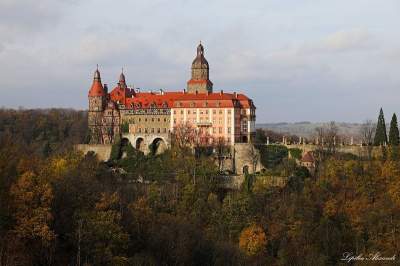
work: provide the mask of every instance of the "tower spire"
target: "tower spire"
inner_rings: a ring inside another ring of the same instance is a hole
[[[188,92],[193,92],[191,93],[199,92],[203,93],[208,92],[212,92],[212,88],[213,84],[209,79],[209,65],[204,55],[204,48],[200,39],[200,43],[197,47],[197,53],[196,57],[193,62],[191,69],[192,69],[191,78],[188,82],[187,85]]]
[[[121,88],[125,88],[127,87],[126,85],[126,81],[124,73],[124,70],[122,66],[121,71],[121,73],[119,79],[119,83],[118,83]]]

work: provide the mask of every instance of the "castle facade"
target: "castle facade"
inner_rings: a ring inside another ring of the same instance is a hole
[[[128,87],[126,82],[124,73],[121,73],[116,87],[109,92],[107,86],[102,84],[99,69],[95,71],[92,85],[88,95],[89,102],[88,119],[88,124],[90,131],[90,144],[112,144],[119,137],[127,138],[137,149],[144,149],[145,145],[162,141],[164,145],[168,146],[171,140],[171,136],[179,127],[191,127],[197,132],[209,136],[208,141],[222,140],[228,145],[251,142],[255,134],[255,107],[252,100],[245,95],[236,92],[228,93],[223,91],[213,92],[213,84],[209,78],[209,65],[204,55],[204,45],[198,44],[196,57],[193,61],[191,69],[191,78],[187,83],[187,89],[180,91],[171,91],[144,92],[138,89]]]

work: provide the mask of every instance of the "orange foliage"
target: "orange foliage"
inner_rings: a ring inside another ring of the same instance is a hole
[[[265,247],[267,243],[266,236],[266,235],[263,229],[259,226],[255,225],[251,225],[243,230],[240,235],[239,242],[239,246],[242,251],[249,256],[253,256],[260,253]]]

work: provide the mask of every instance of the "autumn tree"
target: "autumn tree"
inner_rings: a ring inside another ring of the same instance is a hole
[[[260,226],[254,224],[244,229],[243,230],[240,235],[239,242],[239,246],[242,251],[247,255],[249,256],[253,256],[259,254],[264,251],[265,248],[267,243],[266,235],[264,231]]]
[[[75,235],[78,246],[77,260],[77,264],[80,265],[80,258],[86,256],[96,265],[122,265],[128,261],[128,260],[125,254],[129,238],[128,234],[124,232],[123,228],[120,224],[121,218],[121,214],[119,211],[119,205],[120,199],[118,193],[109,194],[103,193],[99,202],[95,206],[94,210],[86,213],[82,213],[77,220]]]
[[[32,255],[39,257],[42,257],[47,263],[51,262],[51,248],[54,243],[55,235],[51,227],[53,216],[51,212],[51,206],[53,198],[53,191],[50,185],[31,172],[26,172],[20,176],[16,183],[12,187],[10,192],[12,197],[15,210],[14,215],[15,223],[14,232],[17,238],[29,245],[26,247],[28,252],[36,252]]]

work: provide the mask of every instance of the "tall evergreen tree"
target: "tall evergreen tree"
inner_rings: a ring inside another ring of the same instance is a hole
[[[390,125],[389,138],[389,144],[392,146],[398,146],[399,144],[399,131],[398,127],[397,118],[396,114],[394,113],[392,117]]]
[[[376,131],[374,141],[374,145],[383,145],[387,143],[388,142],[387,139],[386,126],[385,122],[384,115],[382,108],[381,107],[378,119]]]

